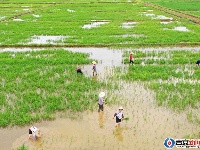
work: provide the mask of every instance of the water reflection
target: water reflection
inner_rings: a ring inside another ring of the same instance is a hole
[[[98,123],[99,121],[99,127],[102,128],[104,127],[104,112],[100,111],[99,114]]]
[[[116,127],[116,128],[113,132],[114,137],[119,141],[122,142],[124,138],[122,134],[122,133],[124,129],[120,126]]]

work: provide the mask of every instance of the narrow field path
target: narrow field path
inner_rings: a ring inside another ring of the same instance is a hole
[[[186,14],[182,12],[175,10],[174,10],[164,7],[148,2],[146,2],[143,4],[149,7],[153,7],[154,8],[165,12],[176,16],[179,17],[183,18],[188,19],[193,22],[199,24],[200,24],[200,17],[194,16],[190,14]]]

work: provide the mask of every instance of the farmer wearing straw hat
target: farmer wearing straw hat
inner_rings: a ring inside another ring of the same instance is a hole
[[[37,127],[33,126],[30,128],[29,129],[29,139],[32,135],[32,137],[35,141],[37,138],[37,137],[41,137],[41,133],[39,129]]]
[[[98,103],[99,107],[98,112],[100,112],[100,110],[103,111],[103,105],[104,101],[103,96],[104,98],[105,94],[104,92],[101,92],[99,95]]]
[[[124,119],[124,115],[122,111],[123,111],[123,108],[121,107],[119,107],[119,109],[114,115],[113,120],[115,116],[116,118],[116,122],[115,127],[117,127],[121,124],[119,123]]]
[[[131,52],[129,57],[130,63],[131,64],[132,62],[132,66],[134,64],[133,57],[133,52]]]
[[[92,62],[93,66],[92,69],[93,73],[93,77],[95,73],[97,76],[96,66],[96,62],[94,61]]]

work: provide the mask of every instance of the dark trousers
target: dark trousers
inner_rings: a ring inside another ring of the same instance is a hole
[[[29,134],[32,134],[32,132],[29,128]]]
[[[99,106],[98,112],[100,112],[100,110],[103,111],[103,103],[102,105],[98,104]]]
[[[132,63],[133,66],[134,62],[133,60],[132,60],[130,60],[130,65]]]
[[[83,74],[81,70],[77,70],[77,75],[78,73]]]
[[[199,59],[196,63],[198,66],[200,65],[200,61]]]

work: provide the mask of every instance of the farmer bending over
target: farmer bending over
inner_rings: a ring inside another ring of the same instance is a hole
[[[79,73],[82,74],[83,74],[80,67],[79,66],[76,70],[78,75]]]

